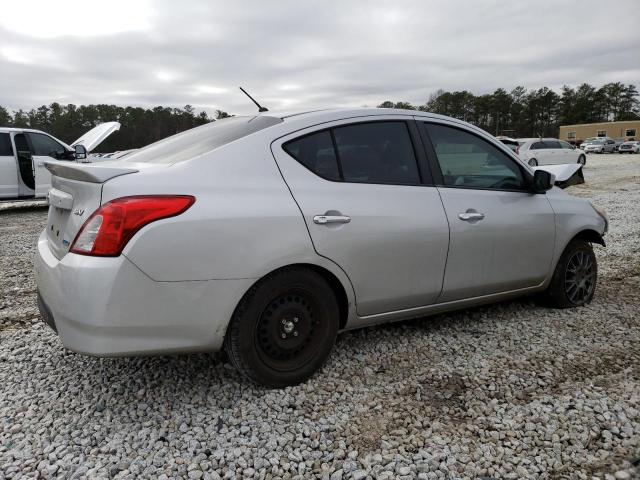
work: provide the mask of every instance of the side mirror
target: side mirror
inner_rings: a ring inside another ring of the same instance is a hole
[[[85,146],[83,145],[76,145],[74,146],[75,152],[75,159],[78,160],[86,160],[87,158],[87,151]]]
[[[544,193],[553,187],[554,181],[554,177],[551,173],[544,170],[539,169],[534,171],[534,173],[532,189],[534,193]]]

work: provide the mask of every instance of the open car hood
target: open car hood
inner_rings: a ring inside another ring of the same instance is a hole
[[[96,126],[71,144],[72,148],[76,145],[84,145],[88,152],[90,152],[115,131],[119,130],[120,126],[121,126],[119,122],[106,122]]]
[[[575,164],[546,165],[535,167],[533,167],[533,170],[543,170],[552,174],[555,179],[554,181],[555,185],[563,189],[573,185],[585,183],[582,167],[584,165],[576,163]]]

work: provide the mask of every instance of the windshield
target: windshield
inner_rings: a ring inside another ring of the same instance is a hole
[[[216,121],[182,132],[149,145],[127,156],[121,161],[128,162],[134,162],[171,164],[191,159],[263,129],[282,122],[283,120],[276,117],[259,115],[252,117],[232,117]]]

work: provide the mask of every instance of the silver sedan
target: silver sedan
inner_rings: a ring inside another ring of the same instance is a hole
[[[608,225],[605,214],[585,200],[572,197],[554,185],[582,165],[531,168],[505,146],[480,129],[452,118],[414,111],[375,109],[345,109],[235,117],[198,127],[143,148],[118,161],[86,165],[53,161],[46,165],[53,175],[47,226],[39,238],[35,266],[41,315],[70,350],[100,356],[224,350],[241,373],[255,382],[274,387],[296,384],[311,376],[326,360],[339,331],[534,294],[550,307],[576,307],[592,301],[596,287],[597,265],[591,243],[602,243]]]

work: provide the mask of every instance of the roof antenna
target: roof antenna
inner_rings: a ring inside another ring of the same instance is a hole
[[[260,105],[243,87],[239,87],[242,92],[259,108],[259,112],[266,112],[269,110],[268,109]]]

